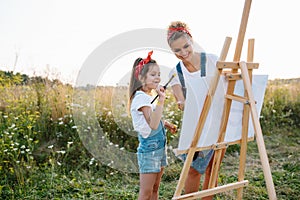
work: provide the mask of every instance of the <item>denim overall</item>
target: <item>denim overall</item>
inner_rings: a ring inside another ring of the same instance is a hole
[[[140,173],[157,173],[161,171],[161,168],[167,166],[166,147],[165,149],[166,143],[166,133],[162,122],[161,120],[159,126],[156,130],[152,130],[150,134],[147,138],[143,138],[140,134],[138,134],[139,144],[137,151],[139,170]]]
[[[166,133],[162,122],[161,120],[157,129],[151,131],[150,135],[146,138],[143,138],[139,133],[138,135],[139,145],[137,149],[137,152],[140,153],[146,153],[161,149],[165,147],[166,143]]]

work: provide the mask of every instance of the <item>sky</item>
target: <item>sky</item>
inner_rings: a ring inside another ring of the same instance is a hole
[[[166,29],[170,22],[179,20],[187,23],[195,41],[208,52],[219,55],[226,36],[233,37],[227,60],[232,62],[244,4],[244,0],[201,0],[197,1],[187,0],[167,0],[163,1],[159,0],[145,1],[141,0],[121,1],[112,0],[108,1],[74,0],[0,0],[0,70],[19,72],[31,75],[42,75],[61,79],[65,82],[74,83],[82,66],[92,52],[106,41],[117,35],[133,30],[148,28]],[[300,17],[299,6],[296,0],[252,0],[241,60],[246,60],[247,39],[255,38],[254,62],[258,62],[261,66],[254,73],[259,74],[267,74],[269,79],[284,78],[300,78],[300,65],[297,59],[299,52],[297,51],[300,45],[300,30],[298,26]],[[101,81],[105,84],[113,84],[123,77],[117,73],[127,73],[138,53],[134,52],[114,61],[110,69],[106,71]],[[127,66],[125,71],[120,70],[119,62]],[[176,59],[173,55],[168,55],[165,59]]]

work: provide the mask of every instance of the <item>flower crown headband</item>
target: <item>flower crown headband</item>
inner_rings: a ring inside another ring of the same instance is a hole
[[[150,51],[148,54],[147,58],[141,60],[138,64],[135,69],[135,78],[138,79],[138,76],[141,72],[145,64],[149,63],[151,60],[151,56],[153,53],[153,51]]]
[[[169,30],[168,35],[167,39],[169,40],[172,35],[176,32],[183,32],[187,34],[192,38],[192,36],[188,30],[186,28],[182,27],[174,27],[176,28],[171,27],[168,29],[168,32]]]

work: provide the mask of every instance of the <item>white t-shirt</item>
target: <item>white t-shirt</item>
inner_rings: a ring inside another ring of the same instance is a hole
[[[140,108],[146,106],[151,107],[152,111],[153,111],[155,107],[151,102],[153,98],[153,97],[149,95],[142,91],[137,91],[131,103],[131,107],[130,108],[133,124],[134,130],[138,132],[143,138],[147,138],[150,134],[152,129],[150,127],[145,118],[143,114],[143,112],[139,111]]]
[[[184,65],[182,61],[180,61],[181,68],[184,79],[185,85],[187,89],[186,100],[188,102],[184,109],[180,137],[178,147],[179,150],[184,150],[188,149],[192,141],[198,122],[199,117],[202,110],[206,95],[208,89],[212,79],[214,77],[217,70],[216,66],[217,56],[212,54],[206,54],[206,73],[205,77],[201,77],[201,71],[199,70],[195,72],[189,72]],[[181,85],[177,72],[176,67],[171,70],[169,77],[175,73],[177,74],[170,83],[171,86],[178,84]],[[198,142],[197,147],[202,146],[202,142],[199,146],[199,142],[205,141],[207,135],[202,134]],[[203,132],[208,132],[208,127],[211,128],[209,123],[205,123],[203,128]],[[203,151],[205,156],[209,151],[208,149],[207,151]],[[214,126],[216,129],[220,126]],[[209,120],[211,115],[208,115]],[[222,114],[222,110],[221,112],[217,113]]]

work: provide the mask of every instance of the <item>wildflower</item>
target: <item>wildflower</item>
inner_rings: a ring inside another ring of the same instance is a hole
[[[81,105],[72,103],[69,105],[72,107],[83,107]]]
[[[9,126],[9,129],[13,129],[15,126],[14,122],[11,126],[10,128]]]
[[[68,142],[67,144],[67,148],[70,148],[70,145],[74,143],[72,142]]]
[[[51,145],[47,147],[50,149],[52,149],[54,145]]]
[[[174,111],[170,111],[172,112],[169,112],[169,116],[173,116],[174,115]]]
[[[94,162],[95,158],[92,158],[89,163],[89,165],[92,165]]]

